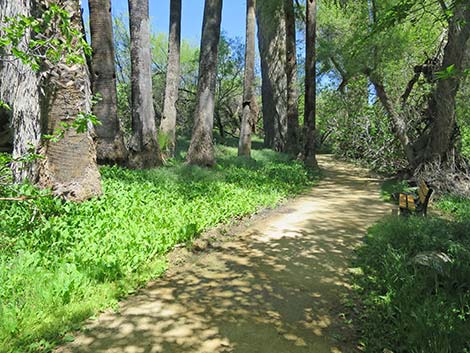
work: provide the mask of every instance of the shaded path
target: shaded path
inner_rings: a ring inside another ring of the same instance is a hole
[[[319,161],[326,176],[319,185],[306,194],[286,204],[267,218],[255,222],[244,230],[238,239],[224,243],[214,251],[194,256],[190,261],[121,305],[119,314],[104,314],[70,345],[59,349],[60,353],[91,352],[129,353],[186,352],[204,353],[221,352],[256,353],[324,353],[353,352],[353,347],[347,347],[352,328],[344,327],[338,317],[341,307],[341,295],[348,292],[348,265],[352,250],[361,240],[367,227],[389,211],[391,207],[379,200],[379,181],[368,177],[364,171],[349,164],[335,161],[330,156],[321,156]]]

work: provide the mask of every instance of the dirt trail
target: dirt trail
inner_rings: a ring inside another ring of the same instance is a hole
[[[264,219],[253,222],[234,240],[224,243],[210,252],[193,256],[190,261],[173,271],[121,305],[119,313],[108,313],[91,323],[84,332],[79,334],[74,342],[56,351],[62,353],[89,353],[93,352],[126,353],[189,352],[202,353],[225,352],[252,353],[343,353],[355,351],[350,342],[352,328],[345,326],[337,316],[341,311],[341,296],[350,289],[348,282],[348,262],[353,248],[358,245],[368,226],[390,211],[390,206],[379,200],[379,181],[369,177],[365,171],[349,164],[336,161],[328,156],[320,156],[320,164],[325,173],[325,179],[308,193],[287,203]]]

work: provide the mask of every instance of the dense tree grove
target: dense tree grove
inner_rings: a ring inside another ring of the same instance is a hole
[[[169,33],[152,32],[151,0],[125,0],[127,13],[114,13],[115,0],[0,0],[0,234],[0,300],[10,300],[8,308],[0,302],[0,344],[15,335],[22,350],[33,352],[43,337],[33,329],[22,337],[20,321],[30,312],[17,304],[34,289],[15,292],[13,283],[2,295],[2,282],[18,283],[7,274],[22,266],[36,266],[44,283],[50,276],[57,283],[72,272],[76,277],[68,284],[73,293],[75,280],[91,291],[64,298],[78,307],[85,296],[93,310],[103,309],[87,295],[102,283],[118,297],[121,280],[132,277],[134,288],[162,269],[152,265],[157,256],[164,256],[174,245],[191,241],[209,226],[258,211],[308,187],[319,169],[320,153],[332,154],[399,180],[390,199],[409,189],[409,184],[425,179],[436,192],[440,207],[451,214],[452,220],[385,221],[371,230],[359,263],[367,278],[358,279],[365,311],[377,322],[386,321],[392,337],[380,337],[362,320],[366,352],[469,352],[470,338],[464,333],[470,322],[468,243],[466,236],[470,185],[470,0],[239,0],[245,14],[244,38],[234,38],[223,30],[224,0],[205,0],[198,46],[182,36],[185,0],[165,0],[169,10]],[[409,337],[403,328],[418,318],[426,321],[424,313],[414,313],[398,324],[405,312],[420,304],[450,313],[436,332],[449,338],[444,343],[418,330],[416,341]],[[403,258],[423,253],[448,254],[458,280],[443,271],[421,278]],[[123,238],[122,224],[148,220],[145,231],[132,230],[136,241]],[[423,286],[435,281],[434,291],[429,291],[430,300],[422,304],[413,280]],[[115,228],[110,213],[129,206],[136,218],[122,214]],[[399,278],[382,263],[378,251],[405,275]],[[444,238],[432,242],[432,223]],[[399,232],[414,236],[413,229],[419,229],[415,244]],[[17,240],[16,227],[26,235],[24,241]],[[415,301],[412,308],[402,299],[408,295]],[[71,328],[74,314],[67,319],[67,330]],[[141,205],[149,204],[156,210],[152,213]],[[379,301],[387,311],[380,314]]]

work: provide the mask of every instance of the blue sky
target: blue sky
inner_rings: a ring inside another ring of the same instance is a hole
[[[183,0],[182,38],[189,40],[195,44],[199,44],[204,6],[204,0]],[[222,27],[229,37],[237,37],[244,38],[246,10],[245,1],[235,0],[225,0],[223,7],[223,18]],[[150,15],[152,20],[153,30],[156,32],[168,32],[169,10],[169,6],[170,0],[150,0]],[[127,0],[112,0],[113,12],[115,15],[120,14],[126,14],[128,10]],[[87,0],[82,0],[82,5],[86,10],[88,7]]]

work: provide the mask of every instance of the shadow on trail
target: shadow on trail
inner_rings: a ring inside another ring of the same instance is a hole
[[[341,295],[349,291],[348,267],[353,249],[360,243],[366,227],[384,215],[391,208],[379,200],[378,181],[357,175],[358,170],[348,165],[332,161],[329,157],[323,157],[321,161],[327,177],[308,194],[289,203],[274,215],[253,225],[240,235],[240,239],[226,243],[209,253],[196,255],[186,264],[121,305],[119,314],[106,314],[92,324],[73,344],[62,348],[59,352],[124,352],[129,353],[180,352],[300,353],[304,352],[321,353],[355,352],[351,341],[354,329],[344,325],[338,316],[341,311]]]

